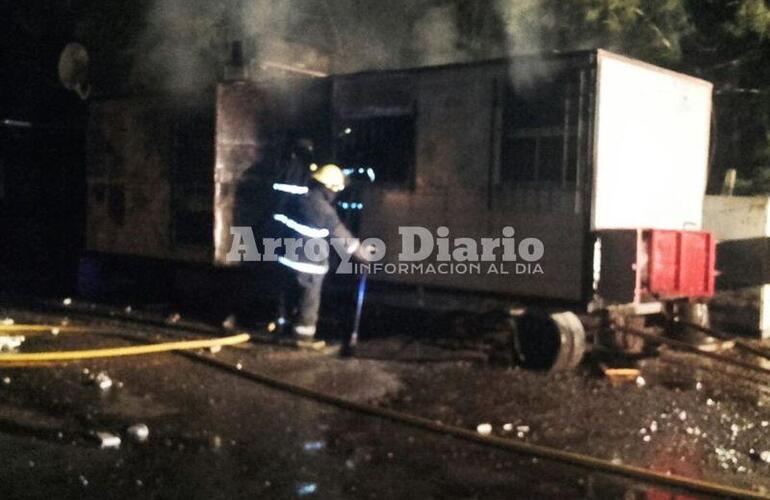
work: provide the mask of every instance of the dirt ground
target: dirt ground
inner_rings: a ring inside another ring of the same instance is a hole
[[[674,498],[662,488],[495,450],[352,413],[293,396],[226,373],[177,354],[71,362],[63,365],[0,368],[0,441],[2,498],[298,498]],[[641,466],[770,493],[770,465],[761,458],[770,448],[770,377],[751,375],[671,351],[640,361],[641,378],[615,385],[589,360],[575,372],[556,374],[532,372],[489,361],[466,343],[462,348],[436,334],[425,337],[392,333],[365,338],[354,360],[256,343],[221,350],[216,358],[353,400],[367,402],[473,430],[488,423],[494,435],[583,453],[620,463]],[[100,334],[63,334],[28,338],[21,351],[86,348],[131,344],[126,340]],[[42,315],[20,310],[1,310],[0,315],[21,322],[59,323],[62,315]],[[169,341],[169,332],[118,322],[127,334]],[[107,432],[122,439],[118,447],[102,449],[97,432]],[[150,434],[144,443],[130,436],[128,427],[145,423]],[[99,388],[101,372],[113,383],[109,388]]]

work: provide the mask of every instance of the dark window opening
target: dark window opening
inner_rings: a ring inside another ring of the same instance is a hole
[[[344,121],[337,134],[337,160],[342,167],[356,171],[372,169],[375,182],[380,183],[400,185],[411,185],[414,177],[415,157],[415,129],[416,121],[414,113],[394,116],[378,116],[352,119]]]
[[[562,77],[548,84],[517,93],[513,88],[508,88],[505,99],[503,118],[503,132],[501,140],[500,183],[504,185],[535,184],[557,186],[565,188],[575,185],[577,166],[579,103],[577,85]]]

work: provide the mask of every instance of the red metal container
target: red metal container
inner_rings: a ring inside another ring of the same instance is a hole
[[[642,284],[648,293],[659,298],[698,297],[706,297],[714,295],[716,255],[716,241],[711,233],[700,231],[685,231],[648,229],[643,232],[643,238],[647,259],[647,279],[642,275]]]
[[[597,232],[598,242],[597,248],[601,263],[595,271],[597,297],[607,304],[629,304],[671,299],[708,297],[714,294],[716,267],[716,240],[710,232],[695,231],[647,229],[622,229]]]

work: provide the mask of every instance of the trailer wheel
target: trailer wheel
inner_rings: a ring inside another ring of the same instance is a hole
[[[513,337],[515,355],[523,367],[536,370],[544,370],[553,372],[567,370],[577,367],[582,360],[585,350],[586,337],[584,328],[579,318],[573,313],[568,311],[549,314],[535,310],[528,310],[517,319]]]

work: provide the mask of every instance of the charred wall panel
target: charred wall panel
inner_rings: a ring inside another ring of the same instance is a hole
[[[546,252],[541,264],[545,274],[496,275],[418,274],[381,275],[380,279],[409,284],[503,293],[514,295],[578,301],[585,299],[587,219],[583,204],[575,202],[584,195],[590,179],[585,175],[577,182],[575,177],[508,183],[502,181],[501,170],[521,168],[522,157],[501,158],[502,138],[514,125],[504,117],[506,92],[517,92],[520,99],[529,103],[533,117],[543,112],[542,101],[555,108],[559,121],[553,136],[571,141],[572,154],[563,159],[571,171],[577,170],[575,149],[588,153],[589,134],[577,138],[577,93],[580,69],[591,65],[590,55],[581,54],[542,66],[532,85],[543,85],[539,79],[551,78],[553,91],[549,101],[530,99],[526,88],[512,86],[510,69],[505,63],[446,67],[433,69],[340,77],[335,83],[334,99],[336,126],[339,130],[351,116],[412,111],[417,118],[413,182],[399,185],[376,184],[364,193],[365,210],[361,217],[361,235],[381,238],[389,244],[387,262],[395,263],[400,249],[399,226],[423,226],[433,231],[442,224],[450,229],[450,237],[483,238],[500,237],[503,226],[513,226],[519,239],[535,236],[544,242]],[[546,127],[537,122],[528,126],[540,133]],[[563,148],[560,144],[558,159],[561,171]],[[575,108],[565,107],[568,93]],[[564,124],[566,113],[573,117],[573,123]]]
[[[100,101],[91,105],[88,132],[88,201],[87,248],[91,251],[155,258],[206,261],[211,259],[211,231],[206,231],[205,226],[211,227],[211,203],[213,152],[213,105],[203,97],[183,102],[174,99],[157,97]]]

